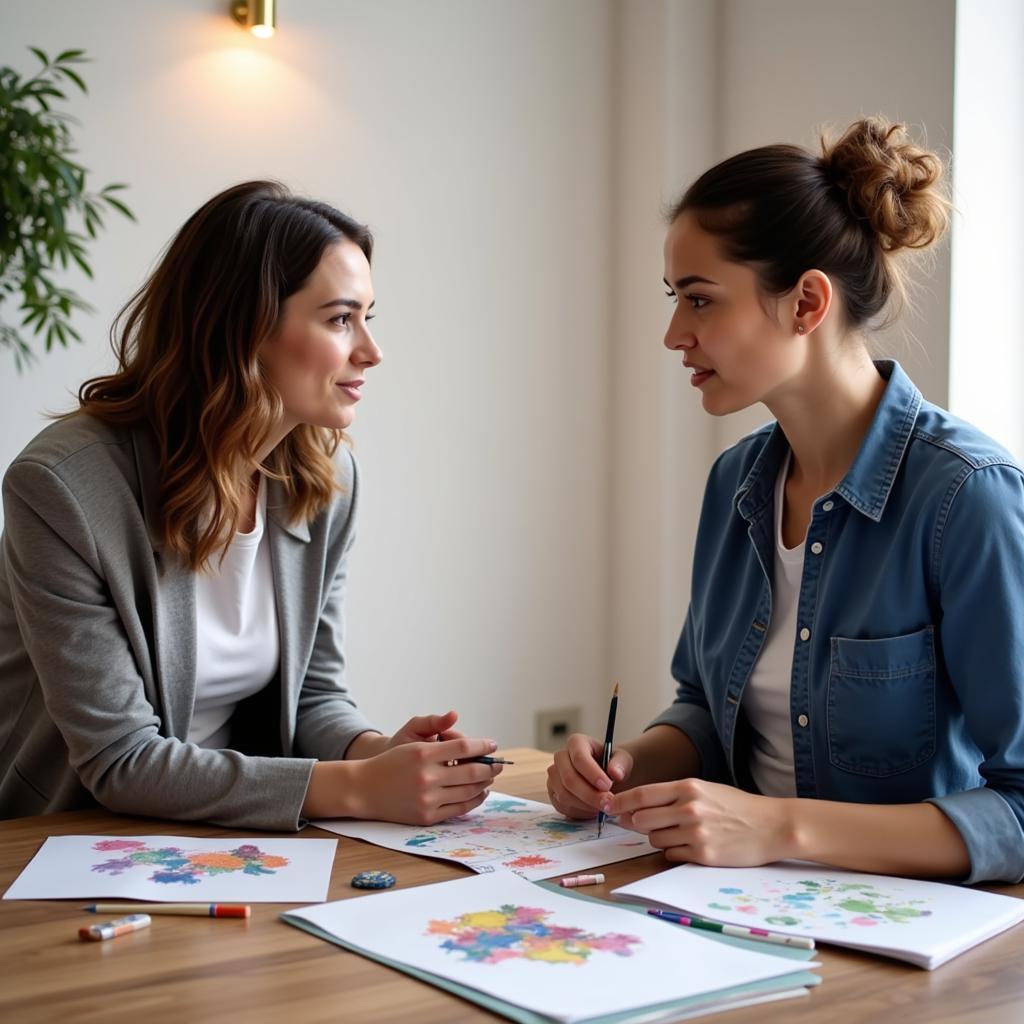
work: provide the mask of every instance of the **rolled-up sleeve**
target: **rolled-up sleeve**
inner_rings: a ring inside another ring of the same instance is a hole
[[[970,470],[951,490],[945,521],[937,535],[934,570],[939,583],[942,615],[940,637],[949,680],[960,702],[968,733],[982,754],[979,770],[984,786],[931,799],[959,829],[970,855],[971,870],[966,882],[997,881],[1020,882],[1024,877],[1024,475],[1013,465],[998,463]]]

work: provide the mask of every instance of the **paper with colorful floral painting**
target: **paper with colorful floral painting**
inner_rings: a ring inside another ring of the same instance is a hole
[[[485,802],[469,813],[431,826],[420,827],[373,821],[319,820],[314,823],[317,827],[399,851],[456,861],[479,873],[509,871],[531,880],[573,873],[656,852],[644,837],[606,820],[599,840],[596,821],[571,821],[560,814],[549,804],[491,792]]]
[[[4,899],[103,898],[118,897],[142,900],[184,902],[320,902],[327,898],[337,839],[225,838],[207,839],[179,836],[70,836],[49,837],[4,895]]]
[[[283,920],[303,920],[356,948],[412,966],[561,1021],[570,1022],[662,1003],[745,983],[802,972],[814,965],[711,942],[693,933],[606,903],[574,899],[503,872],[346,899],[285,913]]]
[[[756,868],[718,868],[686,864],[613,890],[616,899],[678,909],[716,921],[795,934],[907,960],[930,969],[1024,919],[1024,900],[942,883],[850,872],[802,862],[784,862]]]

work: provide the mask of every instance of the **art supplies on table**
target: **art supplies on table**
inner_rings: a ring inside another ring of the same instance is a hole
[[[567,888],[573,888],[582,886],[597,885],[603,884],[606,881],[604,873],[596,873],[592,874],[583,874],[563,877],[559,881],[560,886]]]
[[[195,916],[222,918],[249,918],[251,914],[251,906],[235,904],[166,903],[123,904],[92,904],[81,909],[94,913],[114,913],[135,912],[162,915]]]
[[[99,924],[81,927],[78,933],[80,939],[87,941],[104,941],[147,928],[152,924],[149,914],[137,913]]]
[[[816,864],[789,861],[757,868],[716,868],[686,864],[613,890],[613,898],[665,909],[682,911],[721,923],[760,928],[784,934],[797,935],[899,959],[930,970],[1024,920],[1024,900],[950,884],[843,871]]]
[[[815,939],[800,936],[788,935],[759,928],[724,924],[673,911],[651,908],[646,911],[651,916],[682,926],[733,937],[810,950],[815,949]]]
[[[516,1020],[576,1022],[678,1020],[687,1015],[804,993],[817,979],[804,959],[751,950],[701,937],[685,929],[671,927],[629,909],[540,886],[503,872],[353,898],[281,914],[283,920],[343,947],[399,969]]]
[[[4,895],[5,900],[115,897],[178,903],[183,895],[201,903],[244,902],[320,902],[327,898],[337,839],[198,838],[182,836],[145,836],[119,837],[83,835],[49,837]]]
[[[612,751],[616,715],[619,693],[619,683],[615,682],[613,688],[606,727],[605,739],[602,749],[601,768],[606,775]],[[597,815],[597,834],[600,839],[604,823],[608,816],[602,808]]]
[[[361,839],[393,850],[460,862],[478,873],[509,871],[532,880],[576,872],[657,852],[642,835],[624,829],[609,820],[599,841],[596,822],[567,820],[549,804],[491,792],[485,802],[467,814],[429,827],[408,826],[384,822],[344,820],[317,820],[315,826],[341,835]]]

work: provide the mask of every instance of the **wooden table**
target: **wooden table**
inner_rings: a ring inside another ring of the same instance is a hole
[[[104,943],[83,943],[76,937],[79,926],[98,920],[78,909],[87,901],[0,901],[0,1020],[6,1024],[62,1021],[196,1024],[207,1021],[282,1022],[409,1022],[413,1024],[459,1024],[500,1019],[472,1004],[309,935],[277,919],[285,905],[255,904],[249,921],[157,916],[151,928]],[[724,1024],[898,1021],[902,1024],[969,1022],[1020,1024],[1024,1019],[1024,926],[986,942],[933,972],[828,946],[819,950],[823,983],[806,998],[736,1010],[713,1016]],[[5,891],[49,834],[175,834],[261,838],[269,834],[114,815],[96,810],[0,822],[0,891]],[[462,877],[469,872],[461,866],[387,850],[340,837],[329,892],[330,901],[360,895],[348,882],[357,871],[379,867],[395,873],[400,888]],[[551,756],[524,748],[502,752],[517,762],[499,777],[497,790],[546,801],[544,772]],[[586,892],[600,895],[667,866],[659,854],[603,867],[607,882]],[[1024,886],[991,886],[994,890],[1024,897]],[[300,838],[334,836],[309,827]]]

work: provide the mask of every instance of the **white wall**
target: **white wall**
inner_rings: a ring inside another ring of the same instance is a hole
[[[1024,162],[1024,5],[1018,0],[973,0],[957,4],[954,193],[955,204],[952,257],[950,410],[974,423],[1009,448],[1019,462],[1024,463],[1024,403],[1021,398],[1024,381],[1024,305],[1020,283],[1024,280],[1024,197],[1021,192],[1020,169]]]
[[[715,0],[647,0],[616,5],[614,174],[616,203],[610,313],[613,326],[608,400],[612,423],[610,630],[610,675],[623,686],[618,715],[623,736],[637,733],[675,695],[668,668],[688,602],[693,543],[702,489],[713,453],[712,422],[693,399],[687,373],[661,342],[671,310],[663,283],[664,211],[684,182],[698,175],[715,157],[717,133],[715,113]]]
[[[720,93],[721,155],[784,140],[817,149],[818,126],[830,125],[839,130],[861,115],[879,113],[914,127],[920,137],[941,151],[952,146],[955,0],[768,0],[720,0]],[[875,351],[899,359],[927,399],[946,406],[948,398],[949,265],[948,244],[936,252],[933,267],[919,268],[913,275],[916,316],[911,309],[897,324],[876,336]],[[717,438],[721,448],[771,418],[762,405],[720,421]]]
[[[94,61],[85,71],[91,95],[72,104],[82,156],[95,184],[126,180],[139,225],[115,219],[91,252],[97,281],[79,284],[98,312],[80,321],[87,344],[51,354],[20,378],[9,361],[0,367],[0,468],[42,427],[41,409],[65,408],[82,378],[112,365],[104,337],[114,312],[143,278],[161,247],[193,208],[230,182],[271,175],[371,222],[379,243],[374,275],[384,364],[370,376],[354,433],[365,484],[349,609],[351,679],[362,704],[384,727],[395,727],[409,714],[458,707],[467,729],[510,743],[533,743],[533,708],[578,702],[587,709],[586,727],[595,729],[606,641],[608,282],[610,3],[584,0],[481,3],[474,0],[320,0],[281,4],[278,34],[271,41],[255,41],[232,22],[220,0],[126,3],[109,0],[4,3],[0,61],[28,70],[35,61],[24,47],[85,48]]]
[[[862,112],[878,111],[927,126],[932,144],[948,145],[952,114],[953,0],[453,0],[297,0],[281,7],[279,34],[269,42],[252,41],[223,15],[220,1],[138,2],[39,0],[5,6],[0,61],[30,67],[25,44],[88,49],[91,98],[75,102],[83,159],[97,182],[127,179],[139,226],[115,221],[92,250],[97,280],[84,289],[97,308],[84,346],[50,356],[23,379],[0,367],[0,467],[4,466],[86,375],[106,369],[105,326],[191,209],[229,182],[270,174],[370,221],[379,239],[375,276],[385,363],[371,378],[354,433],[366,484],[349,610],[351,678],[363,705],[387,727],[411,712],[456,705],[470,730],[510,743],[531,743],[534,709],[580,703],[588,731],[601,731],[611,679],[621,681],[620,736],[634,732],[672,698],[669,661],[688,598],[692,542],[707,468],[721,447],[765,418],[764,410],[715,422],[706,416],[675,359],[660,346],[670,309],[662,293],[662,206],[710,163],[742,148],[780,140],[813,143],[819,121],[842,125]],[[913,328],[923,348],[901,355],[929,397],[945,401],[948,266],[941,259]]]
[[[841,128],[861,114],[877,112],[927,128],[928,142],[941,148],[951,143],[954,0],[671,0],[626,0],[616,6],[616,195],[618,210],[613,294],[619,295],[611,372],[615,426],[612,507],[611,673],[640,699],[619,703],[629,727],[638,727],[673,697],[669,666],[688,598],[692,547],[706,473],[718,452],[771,417],[762,405],[715,421],[705,415],[678,361],[659,347],[670,312],[660,286],[662,225],[654,220],[654,198],[671,201],[707,166],[737,151],[779,141],[817,147],[817,126],[829,123]],[[877,348],[900,359],[928,398],[944,404],[947,396],[949,264],[943,249],[931,271],[915,273],[917,312],[877,338]]]

